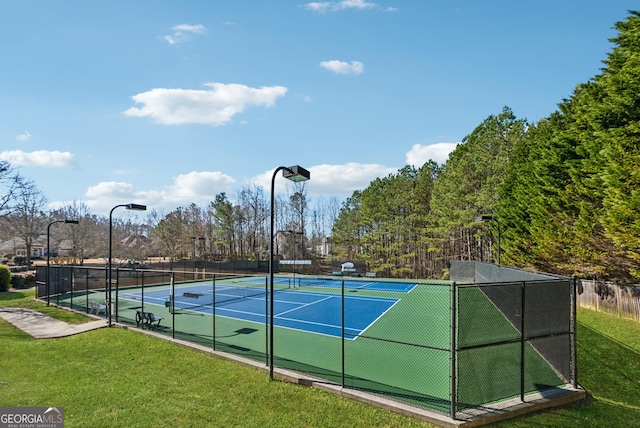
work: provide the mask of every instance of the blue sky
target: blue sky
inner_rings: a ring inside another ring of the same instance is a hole
[[[534,122],[551,114],[562,99],[570,96],[575,86],[597,75],[612,46],[608,39],[615,36],[614,23],[626,19],[629,1],[457,1],[453,0],[377,1],[354,0],[321,2],[248,0],[187,1],[133,0],[88,1],[2,0],[0,7],[0,31],[2,59],[0,70],[0,158],[9,160],[23,176],[31,178],[53,206],[81,200],[95,213],[106,213],[116,204],[136,202],[165,213],[193,202],[202,206],[223,191],[230,197],[243,186],[258,184],[268,189],[274,168],[298,164],[312,171],[307,187],[310,198],[346,197],[409,163],[418,167],[430,158],[442,163],[451,149],[490,114],[498,114],[506,104],[517,116]],[[286,180],[275,180],[281,190]]]

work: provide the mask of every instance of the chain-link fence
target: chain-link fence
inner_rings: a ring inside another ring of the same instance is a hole
[[[577,369],[575,363],[575,283],[573,279],[488,265],[454,262],[451,266],[452,282],[407,281],[372,278],[346,278],[302,276],[275,277],[272,289],[268,276],[261,275],[180,271],[118,268],[112,272],[112,284],[107,284],[106,268],[53,266],[37,270],[38,299],[107,318],[111,322],[152,329],[163,334],[262,362],[267,366],[290,369],[349,388],[370,392],[460,418],[468,411],[507,399],[519,398],[524,401],[529,393],[577,386]]]

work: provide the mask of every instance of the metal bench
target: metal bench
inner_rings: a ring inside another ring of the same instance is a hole
[[[163,318],[161,317],[157,317],[151,312],[146,312],[139,310],[136,313],[136,325],[144,328],[146,325],[150,329],[155,327],[159,327],[160,323]]]
[[[95,313],[93,314],[98,315],[102,312],[104,312],[106,317],[107,316],[108,316],[107,308],[106,304],[103,304],[96,301],[90,301],[89,304],[90,309],[88,314]]]

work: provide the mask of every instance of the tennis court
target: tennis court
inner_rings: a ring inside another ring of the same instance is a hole
[[[153,306],[161,308],[173,304],[174,311],[192,311],[210,315],[214,315],[214,304],[216,316],[264,324],[266,313],[267,296],[265,288],[230,285],[217,285],[213,288],[211,281],[174,288],[175,294],[172,299],[171,288],[151,290],[144,294],[138,291],[121,294],[119,298],[133,302],[142,302],[144,297],[145,311],[154,311]],[[278,289],[274,296],[274,326],[307,332],[342,337],[342,299],[340,295],[315,292],[305,292],[297,288]],[[345,318],[345,338],[354,339],[360,335],[397,303],[400,299],[379,297],[357,296],[346,296],[344,303],[346,312],[354,315]],[[280,285],[288,284],[283,278],[277,281]],[[253,281],[249,280],[244,282],[265,283],[259,280]]]
[[[450,312],[450,283],[446,281],[425,282],[355,278],[313,277],[309,276],[280,277],[274,277],[274,360],[276,366],[306,373],[355,388],[378,392],[446,411],[449,405],[451,325]],[[134,322],[136,311],[143,309],[163,318],[161,326],[157,331],[170,333],[177,337],[257,360],[267,361],[269,291],[266,278],[259,276],[239,276],[171,285],[167,283],[161,285],[121,290],[118,297],[118,322]]]
[[[473,278],[458,283],[447,281],[421,281],[323,276],[274,276],[274,300],[270,301],[269,277],[257,275],[210,274],[206,279],[195,280],[195,274],[169,271],[120,270],[112,289],[114,322],[135,325],[139,311],[151,312],[161,321],[154,327],[156,332],[269,364],[271,357],[275,367],[294,370],[349,388],[367,391],[456,416],[459,412],[537,391],[562,387],[572,380],[571,283],[568,279],[520,274],[522,281],[475,284]],[[108,293],[94,285],[104,284],[104,271],[76,267],[73,273],[53,276],[73,280],[52,285],[52,296],[57,304],[88,312],[97,307],[103,307]],[[494,274],[476,269],[476,277],[498,276],[502,281],[508,272],[501,268]],[[270,306],[273,302],[273,334],[270,338]]]

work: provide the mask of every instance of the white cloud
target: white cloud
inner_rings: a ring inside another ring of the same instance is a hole
[[[77,167],[75,156],[71,152],[49,151],[43,150],[30,152],[26,152],[19,150],[15,150],[9,151],[0,152],[0,159],[8,161],[13,165],[18,166],[31,166],[57,168],[73,168]]]
[[[173,33],[169,35],[165,35],[164,38],[169,44],[176,44],[184,42],[190,39],[191,34],[202,34],[206,32],[206,27],[200,24],[196,25],[182,24],[172,27]]]
[[[142,107],[132,107],[124,112],[125,115],[137,117],[152,117],[156,122],[164,124],[209,124],[215,126],[227,124],[235,115],[243,112],[247,106],[257,106],[272,107],[278,97],[285,96],[287,88],[280,86],[253,88],[240,84],[207,83],[203,85],[211,89],[208,90],[173,89],[159,88],[135,95],[131,98],[137,104],[142,104]]]
[[[398,169],[378,164],[364,164],[351,162],[346,164],[334,165],[323,164],[309,167],[311,178],[307,185],[307,189],[310,194],[320,194],[333,195],[338,194],[349,195],[356,190],[364,190],[375,178],[385,177],[392,173],[396,173]],[[274,170],[270,170],[258,176],[253,178],[252,182],[262,187],[269,193]],[[293,183],[279,176],[275,181],[276,193],[284,191],[286,187]]]
[[[175,31],[181,32],[185,32],[201,34],[206,32],[206,27],[200,24],[196,25],[182,24],[175,26],[172,29]]]
[[[416,143],[406,155],[406,160],[407,164],[419,167],[431,159],[440,164],[444,164],[447,160],[449,155],[460,143],[450,143],[443,142],[424,146]]]
[[[16,135],[16,140],[25,142],[29,140],[31,138],[31,134],[27,131],[24,132],[24,133],[17,136]]]
[[[305,9],[306,8],[313,11],[322,13],[330,9],[333,3],[329,2],[310,2],[305,5]]]
[[[127,200],[136,197],[133,187],[131,184],[123,182],[115,182],[101,182],[94,186],[88,188],[84,195],[91,199],[99,199],[103,198]]]
[[[213,200],[215,195],[224,192],[230,192],[235,182],[233,178],[220,172],[199,172],[193,171],[186,174],[182,174],[176,177],[173,184],[166,194],[166,198],[178,201],[207,200]]]
[[[334,60],[324,61],[320,62],[321,67],[333,72],[337,74],[355,75],[359,75],[363,73],[364,69],[364,63],[357,61],[352,61],[349,63],[344,61]]]
[[[367,9],[374,9],[388,11],[395,11],[398,9],[394,7],[382,7],[375,3],[364,1],[366,0],[343,0],[341,1],[315,2],[309,2],[304,5],[305,8],[314,12],[323,13],[329,11],[338,11],[350,9],[364,10]]]
[[[193,171],[186,174],[182,174],[174,178],[172,184],[164,189],[136,190],[132,184],[124,182],[102,182],[88,188],[85,194],[87,198],[86,204],[94,211],[103,213],[108,212],[114,206],[125,203],[137,203],[146,204],[149,209],[165,210],[172,211],[178,206],[186,206],[192,203],[203,205],[214,199],[216,194],[223,192],[232,193],[235,182],[233,178],[221,172],[199,172]]]
[[[334,4],[335,10],[350,9],[370,9],[379,7],[375,3],[371,3],[364,0],[343,0]]]

